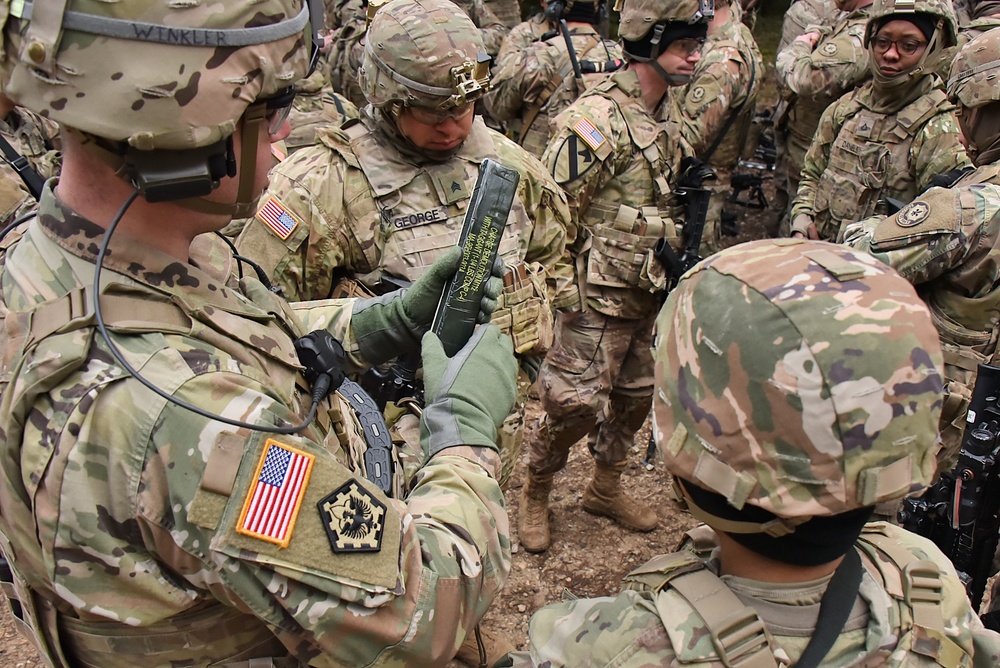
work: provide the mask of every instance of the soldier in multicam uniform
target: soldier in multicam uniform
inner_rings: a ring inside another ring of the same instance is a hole
[[[363,39],[367,24],[368,0],[342,0],[332,7],[328,4],[327,13],[331,28],[330,49],[326,57],[330,85],[333,91],[343,96],[359,109],[367,103],[357,80],[357,72],[360,67],[364,50]]]
[[[955,45],[956,28],[949,0],[875,0],[865,32],[873,80],[840,98],[824,112],[816,135],[808,153],[796,196],[791,207],[791,234],[830,241],[836,240],[842,225],[874,215],[879,200],[889,198],[905,203],[930,186],[933,177],[970,165],[961,143],[954,105],[949,102],[940,79],[924,69],[925,63],[933,61],[940,50]]]
[[[492,57],[496,57],[503,41],[510,29],[520,21],[520,10],[515,8],[518,4],[512,0],[453,0],[454,4],[461,8],[472,21],[478,29],[486,52]]]
[[[1000,636],[982,627],[950,562],[932,542],[886,523],[867,523],[875,504],[921,490],[936,471],[933,453],[940,405],[942,354],[927,310],[913,288],[896,273],[863,253],[821,242],[764,240],[729,248],[698,264],[673,290],[657,321],[653,436],[673,480],[673,494],[703,525],[691,531],[681,551],[656,557],[630,573],[619,596],[569,601],[542,608],[530,621],[528,651],[513,654],[507,665],[585,668],[605,666],[825,666],[940,666],[950,668],[999,665]]]
[[[784,15],[782,26],[782,33],[777,48],[778,52],[782,51],[797,37],[806,33],[809,26],[833,25],[840,11],[833,0],[792,0],[789,8]]]
[[[374,292],[389,280],[413,281],[457,242],[481,162],[488,157],[515,168],[522,175],[499,252],[512,271],[494,321],[511,335],[525,368],[518,406],[501,432],[505,482],[512,471],[519,451],[527,391],[553,336],[553,308],[576,308],[579,300],[565,246],[575,238],[565,195],[537,160],[500,134],[486,128],[474,112],[475,102],[489,86],[488,79],[481,40],[470,20],[445,0],[396,0],[377,11],[368,32],[361,82],[369,101],[359,121],[319,132],[319,144],[297,152],[273,171],[258,214],[236,242],[241,252],[261,264],[290,299],[322,299],[332,295],[339,276],[349,275]],[[417,438],[415,417],[405,414],[398,425],[400,438]],[[287,216],[288,226],[275,225],[271,211]]]
[[[1000,204],[1000,69],[1000,31],[994,29],[966,44],[954,61],[948,87],[949,97],[962,108],[959,117],[963,141],[976,168],[949,188],[932,188],[893,216],[865,220],[845,228],[845,243],[871,254],[890,265],[917,286],[929,306],[945,352],[946,397],[941,421],[942,467],[950,467],[958,453],[978,363],[997,364],[998,312],[1000,305],[1000,273],[997,266],[1000,231],[996,225]],[[993,601],[1000,604],[1000,596],[994,594]]]
[[[544,412],[529,439],[527,476],[521,495],[518,529],[521,545],[531,553],[547,550],[551,541],[548,502],[555,474],[565,466],[571,447],[585,435],[595,462],[594,476],[582,495],[585,511],[609,517],[631,530],[651,531],[659,522],[653,509],[627,495],[620,482],[635,434],[648,415],[652,390],[650,347],[652,323],[666,276],[651,252],[659,239],[677,240],[671,184],[681,163],[679,141],[655,115],[669,86],[686,84],[697,61],[713,5],[694,0],[666,3],[655,0],[624,0],[619,31],[628,65],[588,92],[556,118],[553,139],[543,159],[557,181],[567,190],[580,233],[575,249],[582,302],[579,312],[560,314],[555,344],[542,365],[538,386]]]
[[[8,98],[0,93],[0,134],[11,150],[26,160],[26,164],[43,180],[51,177],[58,176],[61,164],[59,128],[54,122],[15,104]],[[34,209],[37,203],[18,171],[11,163],[11,159],[4,153],[0,153],[0,227],[5,227],[19,216]]]
[[[291,128],[291,132],[284,142],[288,154],[317,143],[317,134],[320,129],[329,126],[338,127],[348,120],[359,118],[359,109],[345,97],[333,91],[325,70],[318,68],[314,73],[296,84],[296,96],[288,118]]]
[[[835,22],[810,27],[808,32],[797,37],[777,55],[775,71],[781,96],[775,115],[775,131],[778,154],[775,177],[777,190],[785,192],[786,202],[795,196],[807,152],[815,134],[822,114],[828,105],[869,78],[868,53],[865,47],[864,34],[869,8],[874,0],[833,0],[836,7],[841,13]],[[787,234],[791,218],[786,215],[782,222],[782,231]]]
[[[254,277],[231,280],[231,252],[212,232],[253,205],[266,180],[270,142],[283,137],[290,85],[308,70],[309,12],[299,0],[201,5],[177,3],[71,4],[72,11],[5,17],[3,82],[7,96],[63,125],[64,164],[60,181],[44,190],[37,217],[16,231],[21,237],[1,257],[3,329],[0,410],[0,545],[11,561],[19,614],[49,665],[58,667],[441,665],[451,657],[503,584],[510,566],[509,540],[494,443],[496,428],[513,403],[515,366],[510,343],[494,326],[485,326],[449,361],[433,333],[423,337],[428,422],[450,428],[425,428],[426,461],[406,498],[390,498],[366,478],[362,425],[341,392],[326,395],[338,365],[306,365],[317,376],[311,390],[292,342],[314,327],[323,353],[338,357],[333,335],[343,337],[349,367],[419,346],[445,282],[460,260],[456,251],[405,293],[381,300],[288,305]]]
[[[703,234],[700,254],[704,257],[721,249],[723,208],[730,189],[727,177],[739,160],[756,110],[757,95],[765,73],[762,57],[751,32],[741,21],[740,6],[735,0],[718,0],[715,4],[715,14],[708,26],[708,37],[701,50],[701,58],[696,65],[690,83],[684,87],[672,88],[668,93],[669,110],[666,116],[672,123],[679,123],[681,135],[690,148],[690,152],[716,172],[718,180],[705,185],[712,193]]]
[[[605,75],[589,74],[576,78],[565,38],[557,27],[549,38],[535,42],[518,51],[508,50],[505,59],[496,66],[492,91],[484,98],[485,107],[494,118],[507,124],[508,132],[523,148],[540,158],[550,142],[552,120],[584,92],[586,88],[603,79]],[[603,64],[622,57],[621,48],[615,43],[603,39],[596,29],[607,6],[604,0],[557,0],[547,4],[547,11],[560,11],[558,18],[565,20],[577,61],[595,61]]]
[[[527,48],[534,43],[555,35],[559,27],[544,13],[545,4],[544,0],[540,2],[541,10],[526,20],[519,23],[512,28],[504,38],[499,51],[494,61],[494,71],[498,72],[502,69],[508,58],[516,57],[519,52]]]

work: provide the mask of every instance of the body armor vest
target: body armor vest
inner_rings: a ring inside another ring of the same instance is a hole
[[[879,199],[890,197],[909,202],[917,195],[917,184],[913,179],[910,151],[914,138],[928,121],[938,114],[949,113],[952,107],[941,89],[934,89],[893,114],[877,113],[863,107],[853,97],[838,107],[834,123],[840,128],[830,150],[829,162],[816,187],[814,220],[821,238],[835,238],[842,224],[864,219],[874,213]]]
[[[655,293],[665,285],[665,276],[651,252],[658,239],[677,237],[673,219],[679,211],[672,199],[670,184],[677,167],[667,156],[668,141],[664,125],[653,118],[639,100],[621,89],[613,77],[595,88],[596,93],[614,102],[624,119],[632,146],[632,157],[624,166],[614,155],[607,159],[616,162],[616,174],[594,196],[588,207],[580,212],[580,223],[591,233],[585,266],[579,273],[586,276],[587,288],[583,294],[593,297],[595,291],[608,298],[610,289],[620,307],[596,308],[606,315],[631,319],[646,317],[655,307]]]
[[[714,535],[700,527],[693,530],[696,551],[684,551],[656,557],[626,576],[623,589],[655,593],[654,605],[665,622],[666,633],[670,636],[678,665],[695,664],[701,668],[729,666],[753,666],[757,668],[776,668],[780,665],[775,657],[776,643],[768,627],[768,616],[743,603],[702,561],[709,551],[705,535],[714,540]],[[894,613],[889,616],[899,627],[892,630],[899,641],[892,651],[877,649],[862,665],[896,667],[937,665],[943,667],[970,666],[972,661],[966,650],[944,635],[945,623],[939,605],[941,594],[941,574],[934,562],[922,561],[881,523],[868,523],[855,546],[866,569],[884,589]],[[664,608],[663,592],[669,588],[680,594],[693,613],[690,617],[703,620],[711,633],[714,656],[705,656],[691,639],[690,626],[678,630],[666,621],[687,617],[680,610]]]
[[[333,145],[349,162],[360,167],[365,178],[345,183],[345,200],[349,203],[351,220],[380,220],[375,241],[363,249],[371,273],[357,278],[374,289],[386,276],[413,282],[458,241],[482,159],[492,158],[502,163],[488,130],[478,120],[458,155],[445,162],[426,162],[416,166],[379,140],[363,122],[347,123],[343,129],[350,141],[348,153],[342,146]],[[552,342],[552,317],[545,285],[546,271],[539,263],[525,263],[525,254],[533,225],[517,193],[498,250],[511,274],[491,321],[512,337],[516,353],[543,354]]]

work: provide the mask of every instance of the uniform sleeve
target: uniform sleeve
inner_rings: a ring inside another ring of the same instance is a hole
[[[471,7],[471,17],[476,26],[480,28],[480,33],[483,40],[485,49],[490,56],[494,57],[499,53],[503,39],[510,30],[499,18],[490,5],[482,0],[473,0]]]
[[[514,668],[538,667],[553,668],[599,668],[622,665],[639,666],[670,666],[675,657],[663,624],[651,601],[637,592],[624,592],[616,597],[583,599],[546,606],[533,615],[529,625],[529,650],[510,654]]]
[[[841,124],[837,116],[840,100],[831,105],[824,111],[809,149],[806,154],[797,192],[791,206],[792,231],[805,232],[805,226],[812,222],[816,214],[815,199],[820,180],[829,163],[833,144],[841,128]],[[801,216],[800,223],[795,221]]]
[[[545,88],[554,75],[555,64],[551,58],[546,44],[541,42],[529,46],[522,50],[508,54],[493,80],[493,87],[485,99],[486,107],[493,116],[500,120],[510,120],[520,116],[523,109],[531,107],[537,103]]]
[[[982,257],[985,263],[961,283],[969,296],[978,296],[981,290],[992,290],[998,270],[992,263],[985,264],[993,244],[990,228],[1000,214],[995,186],[985,187],[932,188],[892,216],[868,219],[847,228],[844,243],[872,255],[895,269],[915,286],[928,282]]]
[[[952,111],[937,115],[927,122],[915,138],[911,150],[911,163],[914,167],[915,184],[918,194],[928,188],[934,176],[971,166],[971,163],[960,139],[961,133],[956,119]]]
[[[153,429],[137,498],[142,532],[149,549],[192,588],[260,618],[297,658],[314,666],[372,665],[444,665],[485,612],[505,581],[510,569],[509,531],[502,493],[489,471],[499,467],[495,453],[478,448],[454,448],[443,451],[418,472],[410,495],[401,501],[387,498],[363,477],[343,465],[336,436],[324,446],[308,437],[243,432],[203,420],[168,404]],[[210,373],[195,377],[177,390],[177,396],[204,403],[212,411],[258,423],[294,424],[300,421],[262,381],[233,373]],[[294,508],[283,546],[274,542],[275,529],[260,520],[259,487],[285,455],[305,472],[303,482],[266,507],[267,514]],[[226,442],[241,454],[234,459],[223,455]]]
[[[591,95],[578,101],[558,116],[553,123],[554,133],[541,159],[547,170],[568,195],[570,211],[579,226],[579,212],[586,210],[594,196],[616,174],[618,159],[630,157],[630,145],[623,117],[611,101],[596,95]]]
[[[868,75],[868,54],[862,43],[863,25],[855,25],[829,39],[821,39],[812,50],[807,43],[794,41],[777,55],[776,67],[787,88],[796,94],[808,98],[823,96],[837,96],[853,87]]]
[[[749,67],[740,61],[737,53],[707,67],[688,87],[679,108],[682,136],[697,156],[705,154],[715,141],[725,125],[727,120],[747,95],[745,88],[749,83]]]
[[[240,253],[258,263],[276,285],[283,289],[282,296],[290,302],[330,298],[335,280],[334,269],[357,270],[359,262],[364,262],[359,242],[349,229],[344,198],[344,184],[349,167],[333,152],[323,145],[315,145],[298,151],[271,171],[269,187],[259,200],[257,213],[246,225],[235,242]]]
[[[546,280],[549,300],[555,310],[573,310],[579,305],[579,298],[571,249],[577,237],[577,228],[571,215],[566,195],[535,157],[516,147],[507,139],[496,139],[498,143],[502,142],[507,146],[505,153],[518,153],[522,178],[519,184],[519,194],[534,223],[524,258],[529,262],[538,262],[546,268]]]

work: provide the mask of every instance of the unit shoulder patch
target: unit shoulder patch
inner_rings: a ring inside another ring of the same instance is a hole
[[[283,240],[287,240],[301,222],[281,202],[277,197],[270,195],[267,200],[256,213],[256,217],[264,223],[270,231]]]
[[[930,207],[926,202],[920,201],[916,201],[907,205],[897,213],[896,218],[897,225],[908,228],[918,225],[926,219],[930,213]]]
[[[317,507],[321,521],[327,533],[332,550],[336,553],[365,552],[377,552],[381,550],[386,508],[385,504],[352,479],[318,502]]]

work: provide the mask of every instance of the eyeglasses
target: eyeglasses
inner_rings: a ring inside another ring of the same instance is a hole
[[[439,110],[422,107],[414,106],[407,107],[407,110],[414,120],[427,125],[434,126],[442,124],[450,119],[457,122],[463,120],[474,111],[474,103],[470,102],[448,110]]]
[[[277,134],[288,117],[292,108],[293,103],[297,93],[294,87],[289,87],[264,100],[258,100],[257,104],[265,104],[268,134],[273,135]]]
[[[923,42],[912,39],[894,40],[884,36],[877,36],[872,39],[872,46],[874,51],[880,55],[886,53],[890,47],[895,46],[898,53],[904,56],[912,56],[922,51],[927,46],[927,42]]]
[[[702,38],[684,38],[672,41],[668,46],[668,50],[672,49],[676,52],[680,52],[685,56],[690,56],[701,50],[706,40]]]

